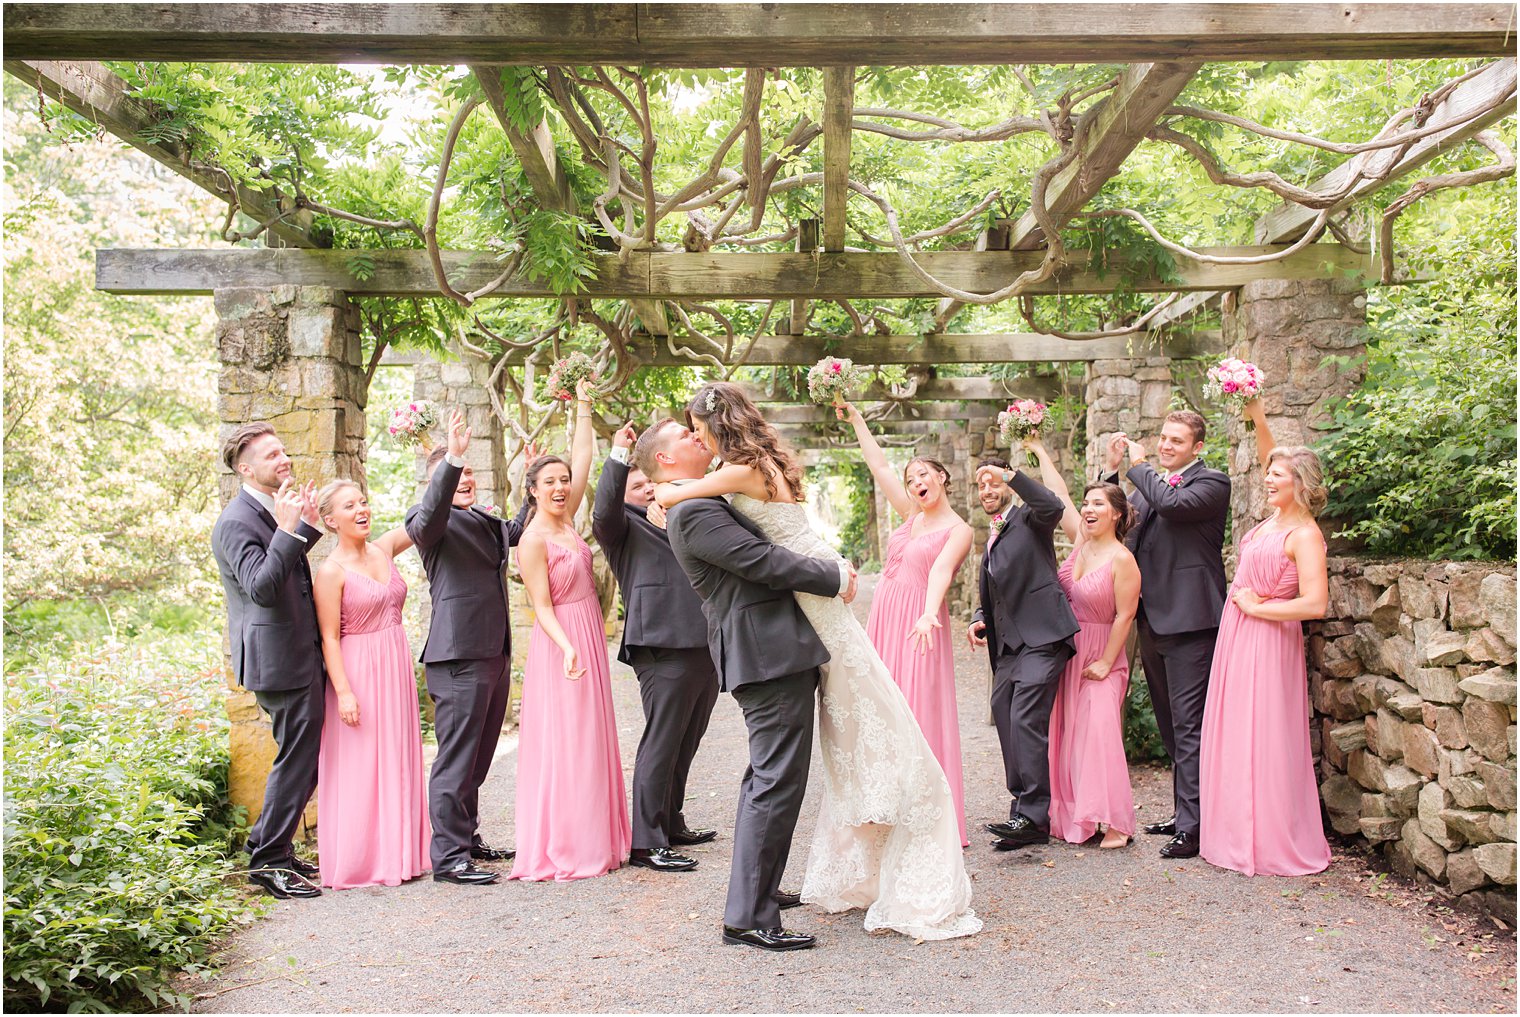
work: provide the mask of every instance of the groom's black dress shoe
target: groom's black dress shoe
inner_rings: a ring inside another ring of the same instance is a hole
[[[455,883],[462,885],[487,885],[499,881],[499,873],[478,868],[469,862],[462,862],[450,869],[442,871],[436,871],[433,876],[434,881]]]
[[[1148,824],[1143,827],[1143,831],[1149,835],[1158,835],[1175,836],[1177,832],[1175,816],[1161,822]]]
[[[695,829],[685,828],[681,830],[671,833],[669,837],[670,843],[677,846],[687,846],[703,844],[714,840],[717,835],[716,829]]]
[[[492,862],[510,860],[515,858],[515,850],[507,849],[497,849],[490,846],[481,841],[475,841],[471,847],[470,854],[472,859]]]
[[[732,945],[748,945],[770,951],[786,951],[810,948],[815,945],[815,937],[803,934],[790,932],[780,928],[770,929],[739,929],[724,924],[722,934],[722,942]]]
[[[790,893],[779,890],[772,895],[773,900],[777,903],[780,909],[786,909],[798,907],[802,904],[800,894],[796,893]]]
[[[694,869],[698,866],[697,860],[675,852],[666,846],[652,849],[632,849],[629,858],[630,865],[648,868],[656,871],[671,872],[682,872]]]
[[[309,880],[318,877],[321,873],[318,865],[306,861],[292,854],[289,859],[286,866],[300,876]]]
[[[1160,849],[1160,856],[1167,858],[1188,858],[1198,856],[1200,849],[1199,838],[1197,834],[1179,833]]]
[[[999,839],[993,842],[994,849],[1001,851],[1013,850],[1028,845],[1049,843],[1049,833],[1042,830],[1026,817],[1020,815],[1005,823],[987,824],[987,830],[998,835]]]
[[[261,887],[272,896],[281,899],[300,899],[313,898],[321,895],[321,889],[288,869],[262,869],[250,871],[248,878],[250,883]]]

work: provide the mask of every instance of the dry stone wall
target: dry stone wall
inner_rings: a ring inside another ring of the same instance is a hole
[[[1438,882],[1456,895],[1475,895],[1490,909],[1514,921],[1516,869],[1516,576],[1513,565],[1417,561],[1370,562],[1353,558],[1331,558],[1329,618],[1310,639],[1310,690],[1322,797],[1330,824],[1340,834],[1362,838],[1378,848],[1398,873]]]

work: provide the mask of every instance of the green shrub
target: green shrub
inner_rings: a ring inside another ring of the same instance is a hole
[[[1131,764],[1169,759],[1159,731],[1143,670],[1137,660],[1126,696],[1123,720],[1123,738],[1126,757]]]
[[[6,674],[4,842],[4,999],[7,1010],[44,1008],[95,1011],[188,1004],[170,985],[175,972],[204,970],[212,939],[250,914],[242,895],[223,880],[237,819],[227,801],[227,723],[221,705],[221,665],[216,643],[202,635],[128,645],[108,644],[94,652],[44,658]]]

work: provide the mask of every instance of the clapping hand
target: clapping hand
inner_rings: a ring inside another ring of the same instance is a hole
[[[1146,460],[1146,452],[1142,444],[1131,439],[1126,435],[1122,436],[1126,446],[1126,452],[1130,460],[1132,466],[1141,464]]]
[[[305,507],[301,490],[297,487],[292,479],[288,478],[281,483],[274,496],[276,521],[279,527],[293,534],[302,518]]]
[[[459,458],[463,458],[469,445],[472,430],[467,426],[464,415],[460,409],[456,408],[451,411],[449,420],[447,442],[447,448],[449,455]]]
[[[301,519],[314,529],[321,530],[321,518],[318,510],[317,495],[317,487],[315,481],[310,481],[301,487],[300,494],[302,505]]]
[[[909,638],[916,642],[918,650],[921,654],[933,649],[934,630],[942,627],[937,618],[925,614],[918,618],[910,630]]]

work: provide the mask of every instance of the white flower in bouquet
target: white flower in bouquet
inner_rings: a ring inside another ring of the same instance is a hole
[[[597,375],[594,360],[588,355],[579,351],[568,354],[554,363],[546,380],[546,388],[550,397],[562,401],[570,401],[574,399],[577,386],[582,379],[596,380]]]
[[[1012,449],[1017,448],[1025,438],[1037,436],[1047,416],[1047,406],[1039,401],[1027,399],[1019,399],[1010,404],[1005,411],[1000,412],[998,418],[999,433],[1002,443]],[[1037,461],[1030,455],[1031,466]]]
[[[393,411],[388,429],[390,436],[403,448],[418,446],[429,451],[433,447],[430,431],[439,421],[439,410],[433,403],[426,401],[415,401]]]
[[[1208,370],[1204,396],[1214,401],[1226,402],[1234,411],[1239,411],[1244,404],[1258,397],[1264,384],[1264,374],[1257,366],[1231,356]]]
[[[839,406],[848,399],[851,390],[863,388],[868,381],[871,373],[868,369],[854,365],[849,358],[824,357],[808,371],[808,384],[809,396],[815,403]]]

